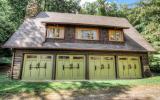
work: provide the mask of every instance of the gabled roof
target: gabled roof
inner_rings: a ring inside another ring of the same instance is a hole
[[[24,22],[19,28],[10,38],[3,46],[3,47],[10,48],[24,48],[43,49],[63,49],[88,50],[105,50],[124,51],[141,51],[145,52],[149,51],[151,52],[155,51],[153,47],[146,41],[130,23],[125,19],[124,18],[110,17],[94,16],[90,15],[70,14],[64,13],[44,12],[38,14],[35,18],[27,19]],[[119,44],[103,44],[83,43],[59,43],[49,42],[45,42],[45,33],[46,31],[44,22],[47,23],[52,23],[75,24],[99,26],[108,27],[115,27],[124,28],[124,32],[126,41],[123,45]]]

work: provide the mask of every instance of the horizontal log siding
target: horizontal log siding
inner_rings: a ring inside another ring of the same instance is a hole
[[[105,51],[106,52],[102,51],[100,52],[96,51],[92,52],[94,51],[77,51],[57,50],[59,51],[55,50],[21,50],[23,49],[19,50],[21,49],[17,50],[19,49],[15,50],[15,54],[13,66],[12,65],[13,69],[13,79],[19,79],[21,78],[22,68],[23,58],[23,54],[27,53],[40,54],[53,54],[51,55],[58,54],[83,54],[90,55],[88,54],[98,55],[102,54],[102,55],[106,54],[107,55],[111,55],[118,56],[122,55],[126,56],[124,55],[130,56],[128,55],[133,56],[140,56],[141,58],[142,63],[143,67],[142,68],[142,72],[144,73],[146,69],[149,69],[148,58],[148,54],[144,52],[143,53],[141,52],[142,53],[138,52],[115,52],[111,51],[113,52],[109,51],[111,52],[107,51],[109,52]],[[143,76],[145,76],[144,74]]]
[[[147,72],[151,73],[149,65],[149,61],[148,54],[147,54],[143,56],[142,57],[143,70],[143,76],[145,77],[149,77],[146,75],[145,74],[149,73]]]
[[[12,78],[15,79],[20,79],[20,76],[22,65],[23,60],[22,62],[23,59],[23,52],[22,52],[15,50],[13,59],[12,72]]]

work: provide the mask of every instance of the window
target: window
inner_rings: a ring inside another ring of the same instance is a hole
[[[104,57],[104,60],[113,60],[113,57]]]
[[[41,54],[40,59],[52,59],[52,56],[42,55]]]
[[[127,58],[119,58],[119,60],[127,60]]]
[[[131,60],[139,60],[136,58],[131,58]]]
[[[98,34],[98,30],[97,29],[83,28],[77,28],[76,31],[76,39],[90,40],[98,40],[99,38]]]
[[[51,26],[47,27],[47,38],[59,38],[63,39],[64,37],[64,27],[54,26]]]
[[[98,57],[90,57],[91,60],[100,60],[102,58]]]
[[[59,56],[59,59],[70,59],[70,57],[68,56]]]
[[[73,59],[83,59],[85,57],[75,56],[74,55]]]
[[[120,30],[109,30],[109,41],[124,41],[123,36],[123,32]]]
[[[27,55],[27,58],[37,58],[37,56],[35,55]]]

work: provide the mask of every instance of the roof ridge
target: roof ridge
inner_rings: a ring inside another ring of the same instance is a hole
[[[74,15],[87,16],[98,17],[102,17],[107,18],[105,17],[111,18],[124,19],[128,20],[124,17],[119,17],[109,16],[97,15],[83,14],[77,13],[73,13],[59,12],[53,12],[47,11],[45,12],[41,12],[38,14],[43,13],[52,13],[53,15],[53,13],[57,14],[61,14]]]

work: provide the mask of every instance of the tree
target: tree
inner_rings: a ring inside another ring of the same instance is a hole
[[[90,3],[91,2],[87,2],[83,5],[80,13],[86,14],[97,15],[107,16],[120,17],[126,17],[126,14],[128,9],[128,5],[119,5],[113,2],[114,3],[108,2],[106,1],[108,0],[97,0],[97,1]]]
[[[160,24],[160,1],[158,0],[141,0],[141,2],[137,3],[136,7],[130,10],[130,11],[127,17],[128,19],[142,35],[146,38],[148,42],[152,43],[152,44],[155,48],[160,49],[160,26],[159,28]]]
[[[10,20],[10,15],[12,14],[12,10],[11,9],[9,5],[8,7],[8,2],[5,0],[1,0],[0,3],[0,43],[2,43],[8,39],[12,31],[13,33],[15,30],[15,29],[14,25],[15,27],[14,23]]]
[[[32,12],[27,12],[25,11],[29,11],[33,9],[28,10],[27,7],[32,8],[30,7],[35,8],[31,5],[36,5],[37,7],[37,11],[38,11],[37,13],[41,11],[46,11],[59,12],[63,12],[74,13],[78,12],[80,8],[79,4],[79,0],[6,0],[9,2],[9,6],[12,8],[13,12],[13,13],[10,17],[12,21],[12,22],[16,23],[16,28],[18,28],[21,23],[22,23],[27,13],[28,14]],[[37,2],[37,6],[36,4]]]
[[[83,5],[82,6],[80,13],[85,14],[96,15],[97,13],[97,7],[96,2],[90,3],[91,2],[87,2]]]
[[[9,5],[7,6],[10,6],[12,11],[12,14],[10,16],[10,20],[15,24],[16,30],[23,21],[24,19],[25,18],[27,5],[29,0],[5,0],[8,1]]]

